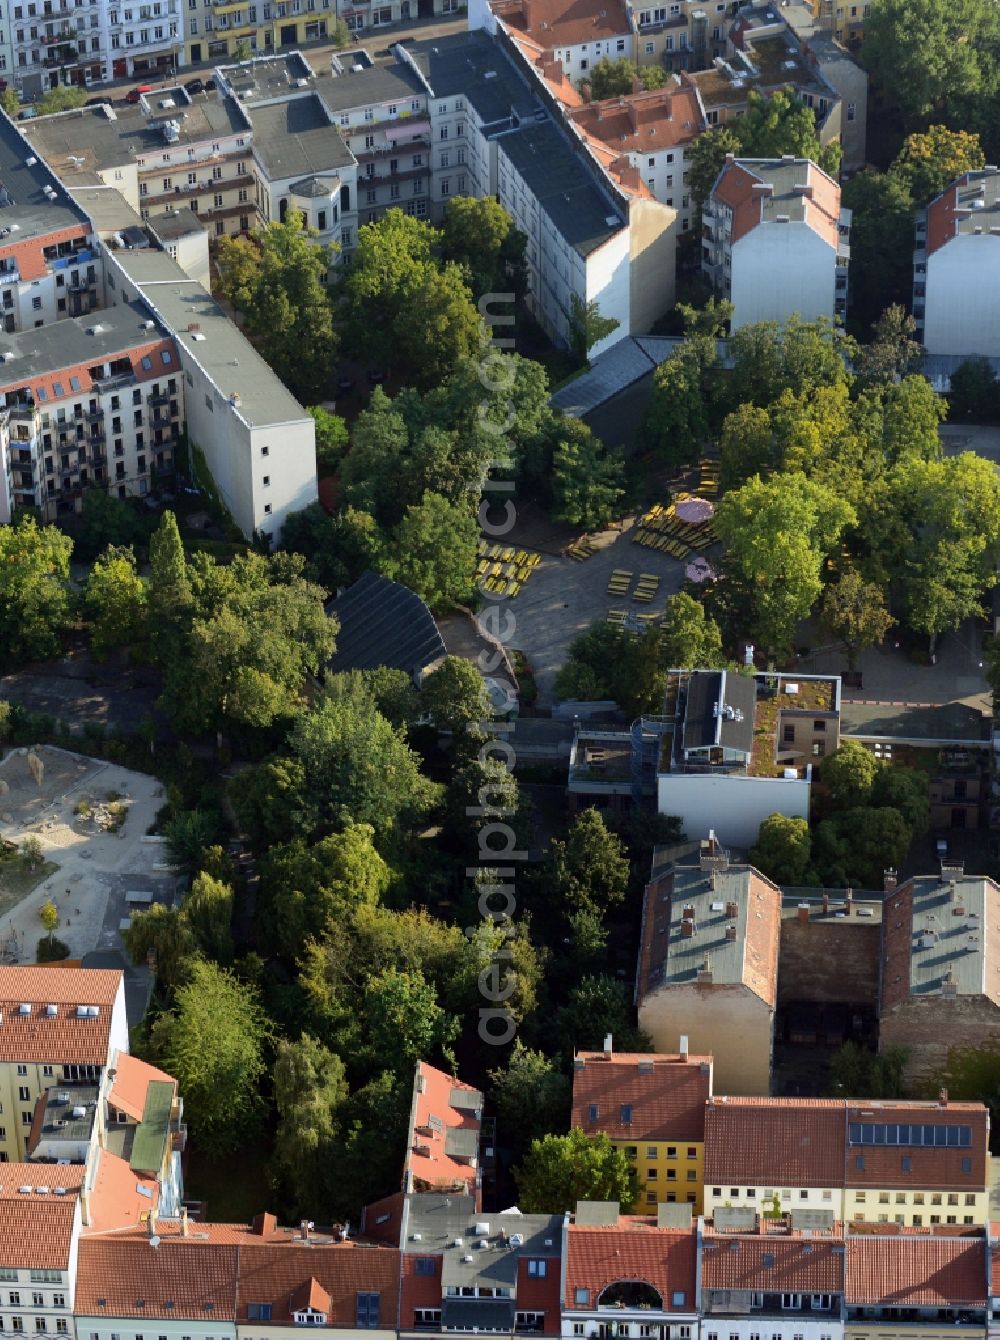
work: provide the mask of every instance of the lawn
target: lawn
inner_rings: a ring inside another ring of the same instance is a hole
[[[46,861],[31,870],[18,854],[0,848],[0,913],[4,913],[21,901],[41,883],[59,868],[55,862]]]

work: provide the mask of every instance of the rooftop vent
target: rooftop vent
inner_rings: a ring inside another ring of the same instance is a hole
[[[58,1008],[56,1004],[50,1004],[46,1004],[46,1008],[45,1012],[47,1017],[55,1017],[58,1013]]]
[[[25,165],[30,168],[36,166],[38,159],[34,156],[29,156],[25,161]]]
[[[31,1004],[22,1002],[18,1008],[18,1013],[21,1015],[30,1015],[31,1011]]]

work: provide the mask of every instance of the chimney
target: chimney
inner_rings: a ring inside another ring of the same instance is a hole
[[[698,985],[712,985],[713,981],[713,974],[711,964],[710,956],[706,954],[702,964],[698,971],[696,980]]]
[[[521,8],[524,20],[526,30],[530,32],[532,28],[535,15],[535,9],[534,0],[521,0]]]
[[[898,882],[897,870],[891,868],[885,868],[883,875],[883,889],[885,893],[891,893],[897,888]]]
[[[822,895],[822,910],[824,914],[828,914],[829,910],[829,895],[825,890]]]
[[[613,1034],[607,1033],[604,1038],[603,1050],[606,1057],[611,1057],[613,1050]]]
[[[693,938],[696,932],[696,924],[693,917],[683,917],[681,924],[681,932],[682,938]]]
[[[739,909],[738,905],[735,901],[729,900],[726,904],[725,914],[727,918],[732,919],[737,918],[739,913]]]
[[[948,1092],[947,1088],[942,1087],[939,1092],[938,1099],[939,1105],[944,1108],[947,1108],[948,1104]]]
[[[679,1044],[679,1055],[680,1059],[686,1062],[689,1056],[689,1039],[688,1035],[680,1035]]]
[[[727,152],[725,159],[726,163],[729,164],[735,162],[735,154],[731,152]]]
[[[308,1243],[310,1242],[310,1230],[313,1224],[309,1221],[305,1219],[300,1221],[301,1238],[303,1242]]]
[[[814,186],[807,184],[797,184],[794,188],[796,192],[806,198],[813,199],[814,195]]]
[[[807,903],[799,903],[797,909],[797,919],[800,924],[809,924],[810,918],[810,905]]]
[[[188,1211],[186,1206],[181,1206],[181,1236],[184,1238],[188,1237],[189,1233]]]
[[[79,1194],[79,1199],[81,1210],[81,1221],[83,1226],[87,1227],[91,1226],[90,1200],[89,1193],[85,1186],[82,1184]],[[150,1211],[151,1216],[156,1212]]]
[[[147,1218],[147,1224],[148,1236],[151,1238],[156,1236],[156,1232],[157,1214],[155,1208],[149,1210]]]
[[[847,887],[845,894],[845,910],[848,916],[851,915],[853,903],[853,888]]]
[[[953,997],[957,996],[957,985],[951,968],[949,967],[942,981],[941,992],[943,996]]]
[[[735,942],[737,938],[737,926],[731,923],[726,926],[725,938],[727,942]]]

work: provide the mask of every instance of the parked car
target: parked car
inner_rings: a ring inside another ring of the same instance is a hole
[[[189,94],[194,95],[201,93],[205,91],[205,82],[200,78],[194,78],[184,83],[184,88]]]
[[[25,121],[36,118],[38,113],[34,107],[26,107],[19,111],[18,116],[18,120]]]
[[[125,101],[130,104],[135,104],[139,102],[141,97],[149,94],[153,92],[153,86],[149,84],[140,84],[128,92],[126,96]]]
[[[214,77],[210,77],[204,81],[204,88],[206,92],[215,91],[217,86]]]

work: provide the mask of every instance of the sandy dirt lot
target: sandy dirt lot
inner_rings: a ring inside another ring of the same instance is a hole
[[[166,865],[162,841],[146,835],[164,799],[162,784],[155,778],[47,745],[35,751],[44,768],[40,786],[31,772],[27,749],[12,749],[0,763],[0,779],[8,789],[0,797],[0,836],[19,844],[31,832],[39,838],[46,861],[54,862],[58,869],[15,905],[0,909],[0,951],[7,961],[33,962],[38,939],[43,932],[38,909],[51,897],[61,914],[57,936],[68,944],[73,958],[93,950],[120,948],[120,924],[127,915],[126,891],[147,890],[157,901],[170,901],[177,880]],[[116,831],[106,831],[93,815],[103,813],[109,799],[123,821]]]

